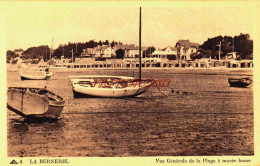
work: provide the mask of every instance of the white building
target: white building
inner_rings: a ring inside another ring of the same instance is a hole
[[[179,40],[176,44],[177,51],[177,55],[179,60],[189,60],[192,58],[190,57],[192,53],[196,53],[198,49],[199,45],[198,43],[193,43],[188,40]]]

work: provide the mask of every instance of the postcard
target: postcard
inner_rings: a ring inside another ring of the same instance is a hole
[[[156,2],[152,1],[85,1],[41,1],[37,2],[29,1],[7,1],[1,3],[1,82],[1,154],[0,165],[135,165],[247,165],[259,165],[259,94],[259,60],[258,56],[259,46],[259,3],[255,1],[160,1]]]

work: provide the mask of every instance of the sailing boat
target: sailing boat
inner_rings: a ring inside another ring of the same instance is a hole
[[[84,76],[75,75],[69,76],[72,86],[74,97],[82,97],[86,96],[91,97],[106,97],[115,98],[132,97],[137,96],[146,92],[152,85],[154,81],[150,79],[151,80],[143,80],[141,77],[141,66],[142,68],[141,59],[141,6],[140,8],[140,12],[139,35],[139,78],[119,76],[96,75],[90,75]]]

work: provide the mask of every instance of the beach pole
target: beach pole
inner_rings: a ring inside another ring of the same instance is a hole
[[[142,65],[141,60],[141,6],[140,9],[140,13],[139,28],[139,79],[141,82],[141,69]]]

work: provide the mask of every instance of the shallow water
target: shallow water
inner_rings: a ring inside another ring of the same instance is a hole
[[[253,85],[247,88],[233,88],[228,85],[227,78],[231,76],[244,76],[253,75],[251,70],[192,70],[187,69],[183,70],[172,69],[168,70],[143,70],[143,78],[170,79],[169,87],[161,87],[160,91],[156,88],[152,88],[146,93],[134,98],[119,99],[99,98],[86,98],[74,99],[68,75],[83,74],[98,74],[133,76],[137,76],[137,70],[94,70],[70,70],[64,71],[58,70],[50,80],[44,81],[21,81],[17,71],[8,71],[8,86],[24,86],[43,87],[47,85],[47,89],[56,93],[63,97],[66,101],[64,109],[58,121],[54,123],[45,123],[35,124],[23,123],[19,121],[19,116],[8,110],[8,156],[26,157],[31,156],[89,156],[93,157],[104,156],[188,156],[211,155],[254,155],[253,104]],[[173,94],[170,88],[174,89]]]

